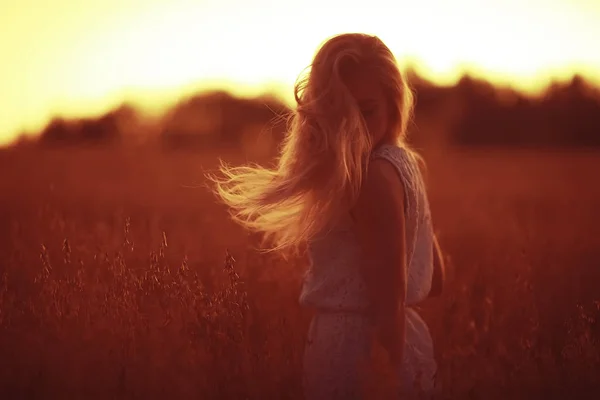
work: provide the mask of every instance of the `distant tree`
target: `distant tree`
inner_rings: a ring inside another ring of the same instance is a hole
[[[600,145],[600,96],[597,89],[592,88],[581,76],[575,75],[568,84],[554,84],[547,91],[540,105],[546,117],[560,134],[555,138],[560,144],[569,145]]]
[[[104,144],[113,143],[119,139],[121,135],[118,122],[118,115],[111,113],[97,118],[87,118],[72,120],[66,120],[62,118],[55,118],[43,129],[39,140],[41,144],[56,145]]]
[[[162,137],[165,144],[170,147],[197,147],[221,145],[241,147],[248,142],[248,132],[258,132],[276,136],[279,141],[286,121],[277,117],[286,113],[287,109],[283,103],[270,96],[248,99],[238,98],[222,91],[218,91],[205,94],[197,95],[181,102],[168,112],[163,120]]]
[[[114,114],[108,114],[96,119],[83,119],[78,121],[79,135],[79,141],[85,143],[107,143],[114,142],[120,138],[120,133],[117,118]]]
[[[162,132],[161,136],[164,144],[170,147],[193,147],[210,145],[216,142],[222,125],[223,113],[221,103],[231,96],[222,90],[201,95],[196,95],[190,98],[183,100],[166,113],[162,122]]]
[[[42,144],[49,144],[51,145],[64,144],[68,142],[73,141],[74,137],[73,127],[64,119],[59,117],[56,117],[51,120],[42,131],[39,139]]]
[[[24,131],[19,133],[16,137],[16,138],[11,145],[11,146],[16,147],[27,147],[31,146],[35,144],[35,141],[31,133]]]

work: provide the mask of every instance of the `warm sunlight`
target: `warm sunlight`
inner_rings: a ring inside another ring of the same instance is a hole
[[[583,0],[530,0],[446,1],[442,0],[398,1],[371,0],[366,10],[363,2],[341,1],[254,1],[250,3],[239,0],[106,0],[102,2],[63,0],[8,0],[0,4],[0,57],[0,145],[8,143],[20,132],[38,130],[54,113],[70,116],[98,113],[127,99],[156,110],[178,95],[209,86],[225,85],[237,93],[247,94],[275,87],[282,96],[289,98],[293,81],[310,59],[319,43],[329,36],[346,31],[362,31],[379,35],[402,60],[414,60],[421,74],[439,84],[451,84],[464,71],[532,93],[538,92],[552,79],[568,80],[575,71],[600,84],[600,53],[596,51],[600,28],[600,3]]]

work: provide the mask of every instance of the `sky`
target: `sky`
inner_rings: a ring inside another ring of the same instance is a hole
[[[423,76],[439,84],[452,84],[466,71],[499,84],[512,86],[525,92],[538,93],[552,80],[568,80],[576,71],[600,85],[600,0],[588,0],[278,0],[0,0],[0,145],[7,144],[23,131],[38,132],[54,115],[77,117],[98,115],[125,101],[130,101],[151,112],[158,112],[181,96],[203,89],[221,87],[240,95],[252,95],[271,90],[290,101],[294,80],[310,62],[319,45],[330,36],[345,32],[364,32],[378,35],[392,50],[401,62],[412,61]]]

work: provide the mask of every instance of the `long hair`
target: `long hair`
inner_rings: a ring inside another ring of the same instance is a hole
[[[297,253],[301,246],[332,225],[344,213],[348,212],[357,199],[374,145],[356,101],[350,93],[345,80],[346,71],[352,68],[365,68],[376,76],[391,106],[390,139],[402,147],[413,106],[413,96],[392,52],[378,37],[359,33],[336,35],[326,41],[317,52],[307,73],[301,74],[295,84],[294,93],[297,105],[292,115],[276,161],[276,167],[270,169],[254,164],[232,167],[220,160],[221,178],[208,174],[207,178],[215,183],[214,193],[228,206],[232,219],[251,231],[263,233],[263,251],[281,250]]]

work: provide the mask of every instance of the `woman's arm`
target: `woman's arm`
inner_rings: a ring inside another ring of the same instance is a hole
[[[397,364],[401,362],[405,331],[406,268],[405,245],[404,188],[395,167],[387,161],[378,159],[371,163],[356,204],[352,211],[356,223],[357,235],[362,247],[364,260],[361,264],[371,303],[376,332],[383,346],[388,352],[392,363]]]
[[[445,281],[445,265],[443,259],[443,255],[436,235],[434,235],[433,240],[433,275],[431,289],[428,297],[436,297],[442,294]]]

